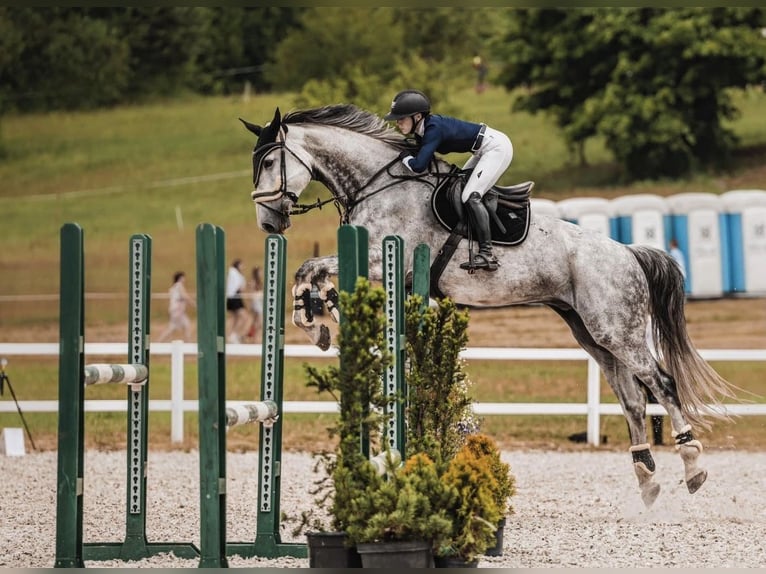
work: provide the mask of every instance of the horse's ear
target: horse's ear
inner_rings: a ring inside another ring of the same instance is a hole
[[[262,130],[261,126],[256,125],[249,122],[241,118],[238,119],[243,123],[246,128],[257,136],[260,136]]]
[[[275,114],[273,119],[269,124],[269,126],[273,126],[275,133],[279,133],[281,131],[283,134],[283,138],[285,134],[286,135],[288,130],[287,125],[282,123],[280,109],[277,107],[275,110]]]

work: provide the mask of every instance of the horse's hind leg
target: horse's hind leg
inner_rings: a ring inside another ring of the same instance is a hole
[[[654,358],[650,357],[642,362],[643,369],[634,368],[633,372],[638,380],[649,389],[658,401],[666,410],[671,418],[673,439],[684,464],[684,476],[688,491],[693,494],[703,485],[707,477],[707,472],[698,466],[698,459],[703,450],[702,444],[693,437],[691,426],[687,423],[682,411],[675,382],[670,376],[661,369]]]
[[[690,425],[686,425],[680,432],[673,431],[673,437],[676,443],[676,449],[678,450],[684,464],[685,472],[685,480],[689,493],[694,493],[703,485],[707,478],[707,472],[698,466],[698,459],[703,450],[701,442],[693,438]]]
[[[646,398],[640,384],[633,377],[629,370],[607,349],[596,343],[579,315],[572,309],[565,310],[552,306],[555,311],[566,321],[578,342],[597,362],[622,406],[628,426],[631,443],[629,450],[632,455],[634,470],[638,480],[642,500],[647,508],[654,503],[660,492],[660,485],[654,481],[656,467],[647,438],[645,421],[646,413]]]

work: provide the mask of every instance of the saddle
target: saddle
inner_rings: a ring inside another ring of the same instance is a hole
[[[470,230],[464,218],[464,208],[461,198],[462,191],[472,170],[463,170],[453,165],[448,175],[434,191],[431,198],[431,208],[437,220],[450,234],[431,265],[430,272],[430,285],[431,297],[443,299],[444,295],[439,288],[439,279],[462,238],[470,236]],[[528,235],[530,216],[530,193],[534,185],[532,180],[512,186],[494,186],[483,196],[483,202],[490,216],[490,223],[492,243],[505,246],[517,245],[523,242]]]
[[[517,245],[524,241],[528,233],[530,217],[530,193],[534,185],[533,181],[529,181],[510,186],[493,186],[482,198],[490,217],[492,244],[507,246]],[[464,208],[461,198],[463,188],[472,170],[462,170],[456,166],[452,166],[449,176],[436,188],[431,197],[432,210],[437,220],[447,231],[454,232],[463,237],[469,237],[469,228],[465,223]]]

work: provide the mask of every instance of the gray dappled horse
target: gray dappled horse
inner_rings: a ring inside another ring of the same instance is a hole
[[[688,492],[695,493],[705,481],[708,473],[697,465],[702,446],[692,433],[692,427],[710,428],[709,418],[727,418],[719,407],[722,396],[735,397],[732,388],[700,357],[688,335],[685,321],[683,279],[673,259],[665,252],[645,246],[628,246],[560,219],[533,213],[525,219],[521,216],[524,240],[496,250],[500,266],[496,271],[478,270],[472,274],[460,268],[461,256],[440,263],[434,292],[469,307],[493,307],[537,303],[550,307],[566,321],[579,344],[598,362],[622,407],[629,427],[633,463],[644,503],[650,507],[661,489],[654,479],[655,467],[645,429],[646,387],[670,415],[675,443],[684,464]],[[272,120],[263,127],[241,120],[259,138],[253,152],[253,199],[260,229],[268,233],[283,233],[291,226],[291,217],[321,204],[299,204],[300,195],[312,179],[321,182],[331,193],[342,222],[366,227],[369,233],[371,280],[381,280],[381,241],[386,235],[397,234],[411,247],[423,242],[431,247],[432,266],[452,237],[452,250],[469,247],[470,239],[452,234],[435,213],[431,200],[435,188],[449,178],[454,166],[437,159],[425,175],[412,175],[398,161],[398,154],[410,144],[377,116],[351,105],[335,105],[289,113],[282,117],[277,109]],[[330,330],[314,321],[308,300],[313,284],[337,321],[337,293],[329,278],[338,274],[337,256],[325,256],[306,260],[295,274],[293,322],[324,350],[330,346]],[[647,345],[646,330],[649,320],[660,359],[658,364]],[[405,269],[411,270],[411,250],[407,250]]]

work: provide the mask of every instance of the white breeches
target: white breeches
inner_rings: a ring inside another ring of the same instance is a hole
[[[462,169],[474,169],[464,188],[461,198],[464,204],[473,192],[478,192],[482,197],[497,182],[511,163],[513,156],[513,146],[508,136],[504,133],[487,126],[481,146],[465,164]]]

